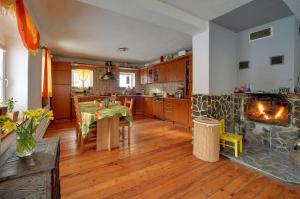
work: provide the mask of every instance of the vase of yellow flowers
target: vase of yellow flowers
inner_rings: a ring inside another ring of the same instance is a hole
[[[16,150],[17,154],[19,157],[23,157],[32,155],[36,146],[36,141],[35,137],[36,133],[36,130],[40,123],[44,120],[54,120],[52,111],[47,111],[43,109],[39,108],[41,109],[32,110],[28,110],[23,112],[23,121],[19,124],[10,120],[4,122],[2,128],[6,131],[10,131],[15,130],[16,134]]]

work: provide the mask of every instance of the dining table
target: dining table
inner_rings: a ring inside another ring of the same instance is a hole
[[[102,150],[119,147],[119,118],[122,118],[123,120],[132,121],[132,117],[130,113],[129,108],[118,103],[114,103],[112,102],[105,106],[100,105],[102,102],[94,101],[87,102],[83,102],[79,103],[79,107],[81,116],[81,139],[85,139],[90,132],[90,127],[96,125],[97,131],[97,151]]]

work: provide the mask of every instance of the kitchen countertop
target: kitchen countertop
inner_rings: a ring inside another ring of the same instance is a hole
[[[95,97],[109,97],[111,96],[103,95],[75,95],[79,98]],[[152,98],[155,96],[149,95],[119,95],[116,97],[123,97],[121,96],[126,97],[126,96],[130,97],[139,97],[137,96],[144,97]],[[182,98],[168,97],[164,97],[164,99],[169,99],[173,100],[171,99],[178,100],[190,100],[190,98]],[[71,98],[75,96],[74,95],[72,96],[71,97]]]

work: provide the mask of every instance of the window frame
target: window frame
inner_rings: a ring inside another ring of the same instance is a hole
[[[127,86],[121,86],[121,75],[129,75],[131,78],[131,83],[130,87],[131,89],[136,87],[136,73],[134,72],[121,71],[120,73],[119,71],[119,88],[125,88],[126,90]]]
[[[94,71],[93,69],[81,68],[72,68],[71,71],[71,88],[82,89],[82,85],[81,85],[82,83],[80,79],[79,82],[80,80],[79,86],[75,86],[74,79],[76,72],[74,71],[79,70],[89,70],[90,72],[89,76],[87,77],[92,79],[89,80],[91,84],[90,83],[88,87],[85,83],[84,88],[84,89],[88,89],[89,87],[93,88],[94,86]]]
[[[0,101],[1,101],[5,100],[6,96],[6,90],[8,83],[8,81],[5,74],[5,57],[6,53],[5,52],[6,50],[0,46],[0,52],[2,55],[2,61],[0,58],[0,75],[1,79],[0,80],[2,84],[2,86],[0,83],[0,88],[1,86],[2,90],[0,90]],[[2,95],[2,100],[1,98]]]

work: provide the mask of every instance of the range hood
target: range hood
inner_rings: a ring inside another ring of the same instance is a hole
[[[107,67],[106,72],[100,79],[103,80],[116,80],[115,76],[113,75],[111,71],[112,63],[110,60],[109,62],[107,62],[105,63],[106,67]]]

